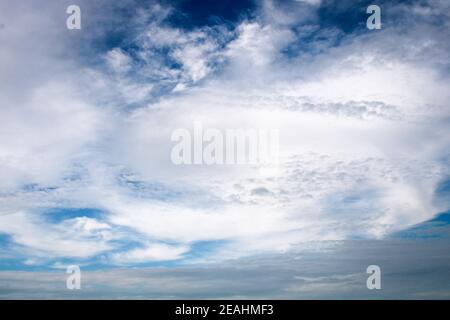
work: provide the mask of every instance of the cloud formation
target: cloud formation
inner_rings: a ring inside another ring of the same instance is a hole
[[[2,4],[6,28],[0,32],[5,49],[0,54],[1,83],[0,108],[0,232],[10,239],[1,245],[25,261],[43,263],[60,259],[101,259],[102,263],[124,265],[179,260],[188,263],[194,254],[197,260],[206,261],[293,250],[311,241],[332,241],[356,238],[379,239],[428,219],[449,208],[448,198],[436,196],[436,187],[449,176],[449,107],[448,22],[433,25],[434,17],[448,11],[446,2],[430,1],[423,5],[392,4],[383,9],[386,13],[382,31],[356,30],[349,32],[320,24],[317,9],[334,4],[311,1],[284,4],[265,0],[254,12],[233,24],[223,23],[188,29],[170,22],[171,15],[178,10],[154,2],[142,7],[130,0],[132,23],[115,11],[113,3],[104,3],[110,22],[122,22],[108,35],[108,24],[94,23],[96,6],[81,2],[88,21],[76,35],[64,29],[64,6],[51,2],[45,5],[50,19],[30,4]],[[201,121],[203,126],[221,130],[240,128],[274,128],[280,130],[280,163],[277,171],[263,173],[259,166],[176,166],[170,161],[171,133],[178,128],[192,129],[194,121]],[[97,218],[88,212],[56,221],[45,219],[54,208],[65,210],[88,208],[102,212]],[[197,246],[212,241],[221,244],[205,253]],[[121,27],[130,29],[127,35],[120,35]],[[39,31],[28,33],[31,26]]]
[[[449,273],[448,242],[436,241],[431,243],[427,241],[409,242],[391,240],[389,241],[347,241],[339,243],[327,243],[328,250],[316,251],[312,246],[306,251],[256,257],[205,265],[194,265],[177,268],[127,268],[81,272],[81,290],[68,290],[64,288],[66,274],[64,270],[53,272],[0,271],[0,299],[7,299],[144,299],[449,299],[448,283]],[[367,276],[366,271],[367,266],[373,263],[375,256],[382,271],[381,290],[367,290],[366,285]]]

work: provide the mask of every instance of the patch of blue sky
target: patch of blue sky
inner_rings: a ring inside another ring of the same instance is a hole
[[[431,222],[442,223],[440,224],[446,225],[450,225],[450,211],[448,211],[448,212],[437,215],[436,217],[429,221]]]
[[[448,178],[443,180],[442,180],[437,187],[435,191],[435,195],[438,197],[443,197],[450,198],[450,178]]]
[[[55,224],[62,222],[66,220],[72,219],[80,217],[84,217],[101,220],[104,218],[105,214],[102,210],[94,208],[49,208],[42,211],[41,217],[47,222]]]
[[[325,52],[333,47],[337,47],[340,43],[344,35],[339,33],[339,31],[335,30],[329,30],[331,34],[327,35],[323,34],[323,29],[317,29],[306,33],[302,30],[292,29],[296,37],[295,41],[290,42],[286,47],[281,50],[281,53],[287,60],[296,58],[300,56],[310,56],[312,57],[318,54]]]
[[[400,238],[404,239],[406,238],[411,239],[418,238],[425,239],[446,238],[450,238],[450,207],[449,210],[447,211],[436,214],[433,218],[411,227],[405,230],[402,230],[392,234],[389,238]],[[450,198],[450,179],[445,177],[439,184],[434,191],[435,197],[438,201],[443,201],[447,202]]]
[[[366,10],[369,5],[373,4],[373,1],[363,0],[358,1],[325,1],[318,11],[318,18],[320,22],[320,28],[337,28],[348,34],[365,30],[366,26],[367,15]]]
[[[448,212],[441,213],[437,215],[433,218],[427,221],[423,222],[405,230],[400,231],[392,234],[389,238],[414,239],[435,239],[450,238],[450,211],[446,211]]]
[[[405,19],[403,13],[398,10],[392,9],[400,4],[405,5],[420,2],[415,0],[380,0],[375,2],[371,0],[341,1],[340,0],[329,0],[323,1],[318,11],[318,19],[320,22],[320,27],[323,28],[333,27],[338,28],[348,34],[355,33],[366,30],[366,21],[368,16],[366,9],[371,5],[377,5],[381,7],[385,27],[396,24]]]
[[[175,1],[169,1],[168,3],[176,8],[175,12],[167,19],[168,23],[175,27],[187,30],[191,30],[202,26],[227,25],[231,26],[243,20],[252,16],[257,6],[257,1],[253,0],[242,0],[238,1],[228,0],[217,0],[213,1],[195,0],[179,0]]]
[[[193,262],[200,261],[204,258],[208,258],[229,242],[226,240],[216,240],[212,241],[202,241],[196,242],[192,244],[189,252],[184,255],[184,259],[180,262],[185,263],[189,263]]]

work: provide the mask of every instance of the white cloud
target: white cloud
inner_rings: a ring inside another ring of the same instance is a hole
[[[40,218],[24,212],[16,212],[18,213],[4,214],[0,215],[0,232],[10,235],[15,243],[25,247],[25,253],[31,256],[37,256],[44,260],[55,256],[64,257],[83,258],[87,258],[106,251],[113,249],[113,246],[107,243],[102,232],[104,225],[92,219],[83,218],[84,222],[78,219],[74,221],[66,221],[62,225],[58,225],[42,222]],[[92,225],[98,226],[93,230]]]
[[[121,72],[123,73],[129,71],[132,66],[132,59],[125,53],[119,48],[115,48],[109,51],[108,51],[105,57],[106,61],[113,71],[117,72]]]
[[[170,245],[159,243],[150,244],[143,248],[132,249],[132,250],[122,253],[117,253],[112,255],[112,262],[120,264],[130,264],[147,262],[154,261],[167,261],[180,259],[184,253],[188,252],[189,248],[186,246],[180,246]]]
[[[320,0],[294,0],[300,2],[304,2],[308,4],[315,5],[320,5],[322,1]]]
[[[282,47],[286,45],[294,39],[292,32],[286,29],[274,29],[271,25],[262,26],[256,22],[244,22],[237,27],[238,36],[235,40],[228,44],[227,51],[227,56],[231,57],[233,62],[241,64],[244,69],[249,70],[248,64],[259,66],[267,64],[273,61]]]

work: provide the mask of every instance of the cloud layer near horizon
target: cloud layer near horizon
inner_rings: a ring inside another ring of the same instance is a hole
[[[67,275],[64,270],[50,272],[0,271],[0,299],[445,299],[449,299],[448,282],[450,275],[450,258],[447,254],[448,250],[448,241],[394,241],[346,241],[338,243],[327,243],[327,250],[314,250],[312,245],[307,251],[295,251],[284,254],[273,254],[206,265],[193,265],[176,268],[120,268],[90,271],[83,270],[81,274],[81,290],[68,290],[64,287]],[[374,262],[374,256],[382,271],[381,290],[367,290],[366,283],[367,278],[366,267]]]

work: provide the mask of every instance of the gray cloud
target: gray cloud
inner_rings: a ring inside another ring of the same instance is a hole
[[[241,259],[218,264],[195,265],[173,268],[143,269],[116,269],[93,271],[82,271],[82,290],[65,290],[65,270],[49,272],[0,271],[0,298],[5,299],[93,299],[229,299],[236,298],[259,299],[400,299],[448,299],[450,295],[448,284],[450,273],[449,242],[445,240],[422,240],[410,241],[400,240],[378,241],[366,241],[360,240],[323,244],[317,244],[317,248],[310,247],[292,251],[288,253]],[[380,265],[382,273],[382,290],[367,290],[366,285],[366,268],[373,264]]]

